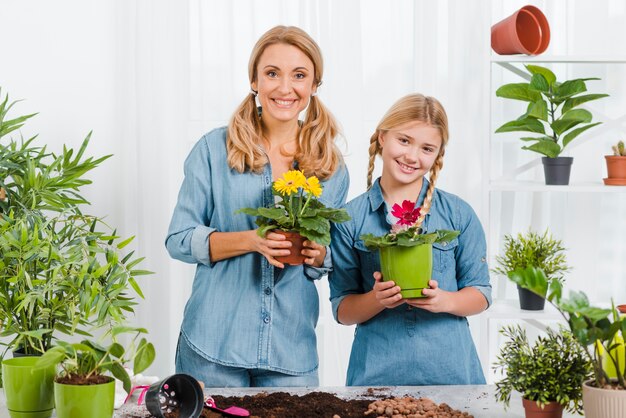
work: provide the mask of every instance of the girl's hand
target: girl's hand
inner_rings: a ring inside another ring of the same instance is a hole
[[[391,281],[382,281],[382,274],[378,271],[373,274],[375,281],[373,288],[376,300],[384,307],[389,309],[394,308],[406,302],[400,293],[401,289],[400,287],[395,285],[395,282]]]
[[[407,299],[406,302],[412,306],[420,308],[434,313],[447,312],[451,312],[451,304],[450,293],[439,288],[437,280],[430,280],[428,284],[431,289],[423,289],[422,292],[427,298],[421,298]]]
[[[326,248],[323,246],[313,241],[305,240],[303,243],[303,247],[301,254],[307,257],[304,261],[305,263],[314,267],[321,267],[323,263],[324,259],[326,255]]]
[[[276,260],[275,257],[280,256],[286,256],[290,254],[289,248],[292,246],[291,242],[285,240],[285,236],[270,231],[266,235],[264,239],[257,234],[257,230],[250,230],[250,246],[252,250],[260,253],[267,259],[270,264],[276,267],[284,268],[284,264]]]

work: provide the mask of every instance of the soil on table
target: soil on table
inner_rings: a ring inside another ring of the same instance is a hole
[[[426,398],[413,398],[409,397],[380,399],[375,401],[359,399],[345,400],[327,392],[314,392],[301,396],[293,395],[284,392],[262,393],[251,396],[235,397],[212,396],[219,408],[226,408],[233,405],[247,409],[251,413],[250,418],[346,418],[381,417],[404,418],[474,418],[470,414],[456,410],[444,403],[438,404]],[[231,417],[204,408],[201,417],[210,418]],[[178,413],[166,414],[166,418],[178,418]]]

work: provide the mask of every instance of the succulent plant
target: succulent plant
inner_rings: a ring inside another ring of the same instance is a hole
[[[616,145],[612,146],[613,152],[614,152],[614,156],[626,156],[626,152],[624,148],[624,143],[623,141],[619,141]]]

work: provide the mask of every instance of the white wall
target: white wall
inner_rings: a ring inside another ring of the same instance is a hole
[[[395,99],[414,90],[438,97],[445,106],[450,120],[451,138],[439,186],[465,198],[487,224],[482,173],[484,142],[497,122],[490,121],[490,66],[489,25],[529,2],[536,5],[547,13],[554,33],[548,54],[626,54],[626,47],[614,39],[624,39],[626,10],[622,0],[584,1],[442,1],[384,0],[216,1],[99,1],[95,0],[27,1],[0,0],[0,39],[2,43],[0,87],[14,99],[25,98],[15,109],[21,113],[41,112],[24,128],[24,136],[40,133],[40,140],[54,149],[64,143],[76,147],[89,130],[93,130],[91,154],[116,154],[92,175],[95,184],[85,189],[96,214],[103,215],[124,235],[137,235],[136,250],[147,258],[144,267],[157,273],[142,281],[147,301],[140,306],[136,321],[149,329],[159,357],[151,372],[162,376],[172,372],[174,350],[183,308],[191,285],[192,267],[170,260],[162,245],[182,175],[182,161],[198,135],[224,123],[248,90],[246,71],[249,52],[258,36],[276,23],[303,26],[319,43],[325,56],[326,74],[320,97],[343,124],[352,185],[348,196],[353,197],[365,190],[366,143],[379,118]],[[331,318],[326,284],[320,283],[322,310],[319,329],[322,385],[343,385],[352,329],[335,325]],[[593,273],[594,259],[585,257],[584,235],[568,234],[580,270]],[[580,147],[597,171],[607,144],[614,138],[607,136],[601,142]],[[611,70],[602,69],[603,89],[619,96],[611,104],[624,105],[623,85],[614,85]],[[577,212],[572,222],[576,227],[594,229],[588,218],[595,215]],[[626,298],[616,279],[611,279],[608,291],[595,294],[600,298],[611,292]],[[519,153],[519,144],[513,141],[508,153],[531,159],[536,156]],[[595,288],[578,275],[574,286],[588,290]],[[618,244],[608,233],[601,236],[612,249]],[[574,175],[593,178],[594,172],[582,169]],[[624,135],[624,123],[615,126],[613,133]],[[482,343],[477,326],[472,327],[478,345]],[[511,228],[526,229],[523,218]],[[619,109],[607,108],[606,113],[618,113]],[[606,203],[623,208],[623,202]]]

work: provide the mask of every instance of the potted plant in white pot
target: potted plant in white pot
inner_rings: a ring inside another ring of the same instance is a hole
[[[592,123],[592,115],[589,110],[578,108],[581,104],[607,97],[607,94],[584,94],[587,90],[586,81],[599,80],[598,78],[575,79],[559,82],[553,72],[547,68],[535,65],[526,65],[531,81],[524,83],[512,83],[501,86],[496,90],[496,95],[503,98],[523,101],[528,103],[525,113],[516,119],[505,123],[497,129],[495,133],[510,132],[528,132],[540,135],[519,138],[529,144],[521,148],[543,154],[542,160],[546,184],[551,185],[568,185],[573,157],[565,157],[559,156],[566,146],[585,131],[601,123],[599,122]]]
[[[607,167],[607,176],[604,180],[605,185],[626,185],[626,150],[623,141],[619,141],[616,145],[612,146],[613,154],[605,156]]]
[[[547,229],[542,235],[529,230],[526,234],[518,233],[516,237],[507,234],[504,238],[504,254],[496,256],[497,267],[491,271],[510,277],[513,271],[531,266],[542,269],[546,274],[549,280],[563,281],[563,273],[569,270],[561,240],[554,239]],[[546,288],[538,295],[518,285],[518,291],[521,310],[544,310]]]
[[[622,356],[616,355],[619,338],[619,333],[626,333],[626,316],[620,316],[615,307],[608,309],[591,306],[585,292],[570,291],[569,299],[563,298],[561,282],[554,280],[550,281],[542,270],[532,267],[514,271],[509,277],[517,284],[534,292],[539,292],[542,288],[548,287],[546,298],[561,314],[567,322],[569,329],[581,346],[585,348],[588,357],[592,363],[593,378],[584,382],[582,390],[583,400],[583,407],[586,418],[623,418],[626,414],[626,375],[621,365],[625,360]],[[606,361],[612,363],[616,372],[616,377],[612,379],[607,374],[605,366]]]
[[[591,366],[584,350],[569,331],[565,330],[558,332],[548,327],[546,336],[541,336],[531,345],[524,330],[519,325],[502,328],[499,332],[508,339],[501,348],[493,368],[506,376],[496,383],[496,399],[508,408],[512,391],[518,391],[522,396],[526,418],[561,418],[564,409],[571,413],[582,413],[582,382],[591,376]]]
[[[54,393],[57,418],[87,417],[92,418],[109,418],[113,415],[115,386],[115,378],[122,380],[125,391],[130,392],[131,381],[124,365],[133,361],[133,374],[140,373],[151,365],[155,357],[154,346],[140,335],[148,332],[144,329],[121,326],[114,326],[102,337],[110,340],[110,344],[104,346],[97,342],[88,340],[72,344],[58,340],[58,345],[51,348],[39,358],[35,366],[45,368],[60,364],[62,369],[54,381]],[[118,336],[124,333],[135,333],[127,349],[117,341]]]

